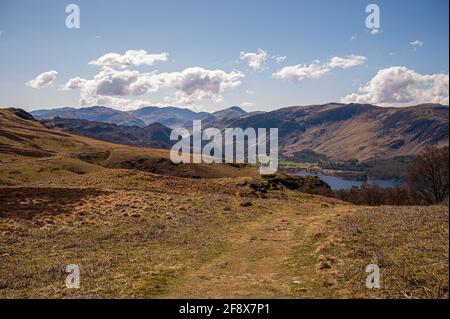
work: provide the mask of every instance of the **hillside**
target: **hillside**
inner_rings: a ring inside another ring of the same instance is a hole
[[[92,107],[80,108],[79,109],[70,107],[47,110],[37,110],[30,113],[38,120],[47,119],[52,119],[56,117],[74,119],[79,119],[92,121],[109,123],[118,125],[135,126],[144,127],[146,124],[138,118],[126,112],[121,111],[106,107],[96,106]]]
[[[247,114],[247,112],[238,106],[234,106],[229,108],[212,113],[212,114],[217,120],[221,120],[225,118],[234,117],[238,117]]]
[[[135,116],[141,120],[147,125],[158,122],[162,124],[171,128],[184,127],[184,124],[187,122],[192,124],[192,120],[201,119],[211,116],[209,113],[203,112],[198,113],[187,109],[178,108],[174,107],[145,107],[138,110],[130,112],[131,115]]]
[[[58,131],[50,129],[34,119],[30,114],[18,109],[0,109],[0,163],[2,168],[0,172],[0,185],[12,185],[60,176],[73,176],[86,174],[96,171],[101,171],[106,168],[129,168],[172,176],[179,176],[203,178],[213,178],[231,176],[255,176],[258,172],[254,167],[224,164],[214,165],[204,164],[196,165],[192,164],[180,165],[173,164],[169,156],[169,150],[153,148],[141,148],[109,143],[81,136]]]
[[[171,129],[159,123],[152,123],[145,127],[129,126],[121,126],[109,123],[72,119],[65,119],[57,117],[50,120],[42,120],[42,122],[46,127],[56,129],[63,130],[72,133],[114,143],[138,146],[170,149],[174,142],[170,140]]]
[[[333,160],[346,160],[355,158],[361,161],[377,158],[391,158],[418,154],[427,145],[441,146],[448,145],[449,111],[448,106],[436,105],[420,105],[403,108],[391,108],[357,104],[327,104],[325,105],[299,106],[286,108],[266,113],[224,119],[213,124],[220,128],[229,127],[274,127],[279,128],[279,139],[282,155],[286,158],[294,159],[306,151],[317,153],[318,158],[325,156]]]

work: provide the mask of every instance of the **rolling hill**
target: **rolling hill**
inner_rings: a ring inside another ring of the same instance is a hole
[[[0,185],[12,185],[39,180],[52,179],[56,176],[65,176],[72,177],[101,171],[105,169],[131,169],[168,176],[204,178],[212,178],[238,176],[256,176],[259,172],[253,167],[243,165],[213,164],[190,164],[176,165],[170,159],[169,149],[145,148],[110,143],[82,136],[47,128],[25,111],[18,109],[0,109],[0,162],[1,166],[0,177]],[[154,133],[159,134],[165,130],[159,131],[160,127]],[[148,128],[151,132],[154,127]]]

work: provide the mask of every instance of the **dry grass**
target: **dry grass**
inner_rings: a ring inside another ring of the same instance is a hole
[[[449,243],[448,239],[449,223],[449,212],[447,206],[415,207],[386,207],[358,209],[354,214],[347,215],[338,221],[331,231],[335,236],[339,235],[340,239],[331,246],[324,249],[325,253],[340,259],[343,266],[336,274],[344,297],[385,298],[448,298],[449,272]],[[380,267],[381,277],[381,289],[369,290],[365,288],[365,280],[367,275],[364,270],[368,264],[376,264]]]
[[[353,297],[376,298],[448,298],[448,207],[394,207],[363,208],[324,197],[309,195],[281,188],[258,192],[250,187],[255,183],[255,168],[226,165],[170,165],[167,160],[168,151],[121,146],[48,130],[38,123],[16,118],[0,109],[0,126],[5,133],[0,138],[0,142],[4,147],[0,154],[0,298],[144,298],[203,297],[343,298]],[[370,291],[365,288],[365,265],[377,262],[382,270],[382,290]],[[81,269],[81,290],[72,290],[65,287],[65,267],[69,264],[78,264]],[[23,150],[40,153],[23,155]]]
[[[361,208],[334,200],[281,189],[263,194],[255,194],[246,182],[248,178],[232,178],[209,180],[165,177],[147,173],[123,170],[111,170],[109,175],[105,173],[78,175],[78,179],[64,178],[50,181],[59,188],[3,188],[2,206],[12,208],[0,217],[0,296],[8,298],[18,297],[83,298],[105,297],[124,298],[222,297],[325,298],[440,298],[448,296],[448,209],[444,207]],[[373,291],[365,288],[366,264],[377,262],[382,270],[382,289]],[[81,266],[82,289],[70,290],[64,287],[65,266],[74,263]],[[91,183],[90,190],[82,187],[65,189],[72,180],[72,186]]]
[[[55,199],[56,194],[79,192],[79,190],[39,189],[31,196],[32,189],[4,189],[10,196],[2,198],[7,203],[13,195],[14,201],[30,206],[29,198],[41,197],[44,204],[36,206],[32,215],[21,216],[19,207],[0,217],[0,266],[0,296],[5,297],[135,297],[142,298],[166,296],[172,287],[182,280],[183,274],[209,262],[230,248],[229,241],[235,239],[233,229],[258,220],[263,216],[268,216],[284,201],[275,197],[268,199],[216,193],[217,188],[202,188],[202,181],[186,180],[172,192],[133,190],[109,190],[102,193],[90,193],[75,203],[64,206],[65,210],[55,215],[55,205],[67,205],[71,199],[64,196]],[[72,263],[80,265],[82,272],[82,289],[75,291],[64,288],[64,266]],[[182,193],[183,185],[197,183],[198,189]],[[251,207],[243,209],[241,205],[245,201],[251,201]],[[47,198],[54,198],[52,205],[47,202]],[[198,195],[197,190],[203,190],[203,195]],[[242,193],[251,192],[245,188]]]

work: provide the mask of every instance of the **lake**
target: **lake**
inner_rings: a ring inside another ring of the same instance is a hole
[[[328,184],[333,190],[349,189],[355,186],[360,187],[363,182],[359,181],[348,180],[343,178],[334,176],[326,175],[322,173],[302,171],[294,174],[300,176],[318,176],[322,180]],[[391,187],[400,186],[404,185],[404,183],[400,181],[392,180],[384,180],[370,179],[366,182],[370,184],[375,184],[383,188]]]

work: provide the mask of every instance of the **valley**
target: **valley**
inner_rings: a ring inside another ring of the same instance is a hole
[[[254,127],[268,128],[275,127],[279,128],[280,147],[284,158],[302,162],[305,158],[317,160],[354,160],[365,161],[375,159],[384,159],[415,155],[426,145],[442,146],[448,144],[448,105],[426,104],[400,108],[390,107],[380,107],[368,104],[351,104],[329,103],[322,105],[296,106],[283,108],[268,112],[254,112],[248,113],[238,107],[233,107],[214,113],[201,112],[197,113],[187,109],[168,107],[149,107],[130,112],[124,112],[104,107],[76,108],[66,108],[30,112],[39,120],[50,120],[55,118],[82,119],[89,121],[111,123],[121,126],[135,126],[144,127],[154,123],[159,123],[169,128],[183,127],[192,128],[192,120],[202,120],[203,127],[214,127],[221,129],[227,127],[244,129]]]
[[[1,109],[0,114],[0,282],[0,296],[4,298],[332,298],[448,298],[448,206],[369,207],[355,205],[321,195],[329,190],[328,185],[313,177],[292,177],[283,174],[261,177],[256,168],[248,165],[222,164],[172,164],[167,149],[145,148],[110,143],[47,128],[23,111],[16,109]],[[364,283],[367,275],[364,268],[371,263],[379,264],[382,272],[382,288],[374,290],[367,289]],[[64,282],[68,263],[80,265],[81,289],[66,289]]]

